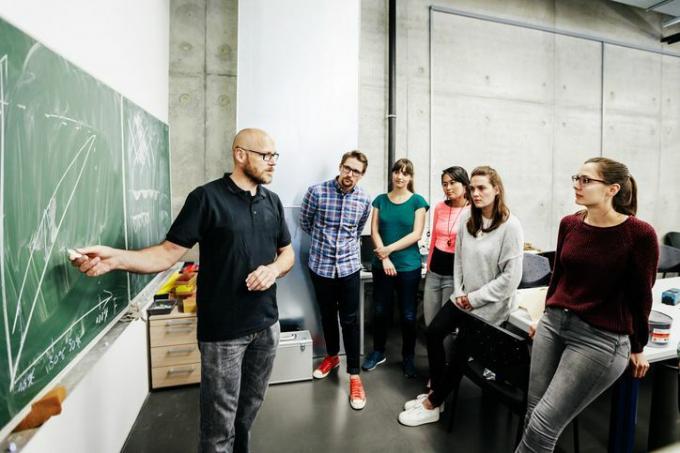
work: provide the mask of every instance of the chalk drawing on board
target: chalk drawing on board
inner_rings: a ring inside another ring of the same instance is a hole
[[[37,363],[52,351],[55,346],[65,337],[70,334],[73,328],[85,318],[97,309],[101,312],[98,316],[96,322],[98,324],[106,323],[108,319],[108,306],[112,301],[115,306],[116,303],[113,294],[109,291],[104,290],[105,297],[103,299],[99,297],[100,301],[93,307],[72,323],[61,335],[51,342],[51,344],[27,366],[12,380],[12,386],[21,380],[26,374],[30,372]],[[66,348],[73,348],[73,351],[79,347],[79,340],[74,340],[78,344],[70,344],[67,342]],[[113,313],[117,312],[114,305]]]
[[[119,248],[144,246],[162,239],[170,222],[169,146],[167,125],[67,60],[0,19],[0,438],[30,407],[31,402],[64,376],[106,333],[126,311],[129,300],[142,291],[152,277],[134,275],[134,281],[125,282],[129,274],[113,273],[94,279],[87,278],[70,265],[66,249],[93,243],[107,244]],[[151,295],[147,291],[134,300],[140,303]],[[139,238],[133,226],[133,216],[135,226],[140,229]]]
[[[66,125],[69,123],[76,125],[76,130],[80,130],[80,127],[85,127],[89,129],[94,129],[94,127],[83,122],[78,120],[61,115],[51,114],[45,114],[46,118],[62,120],[62,124]]]
[[[10,379],[10,390],[14,390],[16,382],[53,348],[54,342],[19,374],[19,364],[30,329],[31,322],[38,299],[42,296],[41,290],[51,257],[54,252],[56,241],[71,204],[76,193],[91,153],[96,152],[96,135],[90,135],[81,146],[58,182],[43,210],[43,214],[32,237],[30,248],[31,252],[23,276],[11,332],[9,328],[9,316],[7,308],[8,303],[5,292],[4,273],[4,248],[0,248],[0,254],[2,266],[0,273],[2,277],[3,298],[2,302],[6,341],[8,349],[8,360]],[[32,299],[25,323],[22,327],[19,342],[19,347],[15,357],[12,357],[12,336],[15,332],[21,315],[26,280],[33,260],[34,253],[39,250],[45,253],[44,261],[36,289]],[[0,69],[0,99],[3,100],[0,151],[2,163],[0,167],[1,173],[4,178],[4,128],[5,120],[4,116],[5,94],[4,83],[6,79],[6,57],[3,57]],[[71,182],[76,170],[77,174],[65,205],[58,219],[56,201],[57,195],[71,176]],[[51,114],[45,116],[60,121],[65,125],[72,124],[79,129],[83,124],[72,119],[70,123],[63,120],[69,118]],[[1,212],[1,220],[0,241],[4,241],[4,212]],[[81,318],[61,335],[57,341],[64,337]],[[0,205],[4,205],[4,193],[0,193]],[[106,302],[102,302],[89,312],[99,307]],[[4,189],[4,181],[0,180],[0,184]]]
[[[10,389],[13,389],[20,360],[28,333],[30,329],[30,324],[39,295],[40,297],[42,284],[48,268],[48,265],[56,243],[56,237],[61,229],[63,223],[66,217],[70,205],[76,192],[84,171],[86,167],[87,161],[91,153],[94,149],[94,136],[91,136],[81,150],[89,143],[86,154],[76,180],[55,230],[52,231],[52,239],[38,283],[31,305],[26,322],[26,326],[22,333],[18,351],[14,363],[14,367],[11,372]],[[58,189],[54,191],[53,198],[58,190]]]
[[[5,107],[6,103],[5,98],[5,87],[8,71],[8,67],[7,54],[0,58],[0,281],[3,310],[4,328],[6,335],[8,362],[10,373],[11,374],[13,366],[10,338],[9,335],[5,276],[4,243],[4,169],[5,143]]]
[[[29,271],[36,251],[48,252],[55,242],[58,231],[56,223],[56,197],[61,187],[67,176],[78,161],[81,155],[87,147],[86,162],[89,154],[92,151],[96,135],[91,135],[80,148],[61,177],[47,203],[47,207],[43,210],[43,214],[38,227],[31,241],[30,248],[31,252],[23,275],[18,297],[16,310],[12,328],[12,334],[16,333],[15,332],[22,305],[21,303]],[[50,255],[48,255],[45,261],[45,267],[48,265]],[[75,186],[71,195],[72,198],[77,186]]]

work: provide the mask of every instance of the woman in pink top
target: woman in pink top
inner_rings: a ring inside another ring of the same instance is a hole
[[[432,222],[427,272],[425,285],[423,306],[425,322],[428,326],[439,310],[449,299],[453,291],[453,266],[456,238],[456,234],[461,216],[468,207],[470,196],[470,182],[468,174],[462,167],[454,166],[443,170],[441,177],[441,186],[446,199],[436,205]]]

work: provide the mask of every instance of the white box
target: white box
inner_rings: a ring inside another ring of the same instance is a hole
[[[304,331],[282,332],[280,336],[280,340],[270,380],[270,384],[284,383],[308,380],[312,380],[313,364],[313,351],[311,335],[309,331],[305,330]]]

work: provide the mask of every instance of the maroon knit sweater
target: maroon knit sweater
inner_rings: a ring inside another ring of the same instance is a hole
[[[554,270],[547,295],[547,306],[568,308],[589,324],[608,331],[630,335],[632,352],[641,352],[648,340],[648,318],[652,303],[652,288],[655,282],[659,250],[655,231],[649,224],[632,216],[619,225],[611,227],[594,227],[583,222],[583,213],[563,217],[559,229]]]

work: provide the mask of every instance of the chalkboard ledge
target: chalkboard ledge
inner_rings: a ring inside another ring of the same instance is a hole
[[[178,263],[169,269],[156,275],[152,281],[131,301],[128,310],[123,311],[102,331],[97,339],[91,342],[87,348],[83,351],[47,386],[15,417],[4,428],[0,435],[0,452],[14,451],[19,452],[25,447],[41,428],[27,430],[12,434],[6,433],[19,423],[28,413],[32,403],[40,399],[50,390],[59,385],[64,386],[67,392],[66,400],[79,383],[106,353],[129,326],[131,322],[140,322],[138,318],[132,321],[126,315],[133,313],[143,313],[147,306],[153,302],[153,295],[167,279],[171,274],[181,269],[183,263]],[[144,318],[139,318],[145,322]]]

